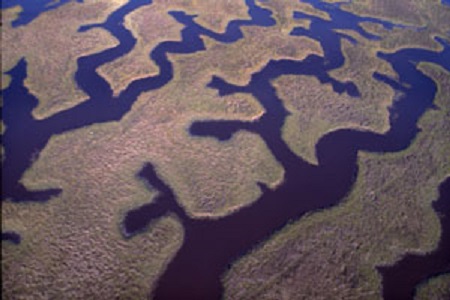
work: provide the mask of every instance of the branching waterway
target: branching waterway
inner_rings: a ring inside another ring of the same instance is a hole
[[[342,66],[345,61],[341,48],[342,39],[357,43],[351,36],[334,31],[338,29],[352,30],[368,40],[381,38],[364,30],[359,24],[363,22],[377,23],[389,30],[400,25],[373,18],[362,17],[341,10],[340,5],[307,0],[317,9],[327,12],[332,20],[328,21],[297,11],[293,17],[312,21],[309,29],[299,27],[292,30],[291,35],[304,36],[317,40],[324,50],[324,56],[310,55],[302,60],[271,60],[265,67],[253,74],[249,83],[244,86],[233,85],[214,75],[207,87],[217,90],[221,96],[244,92],[253,95],[265,109],[265,113],[254,122],[210,120],[194,122],[189,130],[192,135],[214,137],[220,140],[230,139],[236,132],[243,130],[258,134],[285,170],[285,180],[275,191],[260,183],[262,196],[255,202],[230,215],[216,219],[196,219],[189,216],[178,203],[172,188],[160,180],[150,161],[138,174],[159,191],[159,196],[151,203],[130,211],[123,222],[124,236],[129,237],[139,233],[153,221],[168,214],[175,214],[183,224],[185,235],[184,243],[159,280],[153,293],[154,299],[220,299],[223,292],[221,277],[233,261],[245,254],[289,222],[301,218],[305,213],[337,205],[351,189],[358,171],[356,160],[358,151],[391,152],[405,150],[417,135],[417,122],[427,109],[432,107],[436,92],[436,83],[417,69],[417,62],[433,62],[450,71],[450,47],[443,39],[435,38],[444,48],[440,52],[418,49],[404,49],[391,53],[378,53],[379,58],[389,62],[398,75],[396,79],[375,72],[373,77],[401,94],[390,109],[390,128],[385,134],[347,129],[334,131],[322,137],[316,147],[318,165],[312,165],[293,153],[281,137],[281,130],[288,114],[271,83],[273,79],[286,75],[301,75],[314,76],[323,84],[330,84],[336,93],[346,93],[357,101],[360,93],[354,82],[340,82],[329,75],[329,71]],[[104,28],[120,41],[119,45],[99,53],[79,58],[76,81],[81,89],[89,96],[88,100],[72,108],[42,120],[35,120],[30,113],[38,101],[24,86],[27,64],[23,59],[8,73],[13,77],[10,86],[2,91],[4,100],[2,111],[6,129],[2,137],[5,154],[3,165],[3,189],[2,198],[11,201],[46,201],[61,190],[29,191],[20,182],[21,177],[52,136],[93,124],[121,120],[141,93],[162,87],[173,78],[173,66],[167,57],[168,53],[192,53],[206,50],[201,37],[207,36],[223,43],[232,43],[243,38],[242,26],[272,26],[276,24],[269,10],[259,7],[251,0],[246,1],[251,20],[234,20],[229,23],[224,33],[216,33],[197,24],[194,17],[181,11],[171,12],[171,16],[184,26],[181,41],[165,41],[156,46],[148,55],[161,69],[158,75],[133,81],[119,96],[114,97],[109,84],[95,72],[96,68],[131,51],[137,42],[130,31],[123,26],[124,16],[144,5],[151,5],[151,1],[132,0],[111,14],[104,23],[82,26],[80,32],[97,27]],[[2,234],[2,238],[20,242],[20,236],[11,232]]]

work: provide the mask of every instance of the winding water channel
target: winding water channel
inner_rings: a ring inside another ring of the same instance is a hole
[[[387,267],[380,267],[379,270],[383,276],[383,296],[385,300],[392,300],[413,299],[416,291],[415,287],[427,279],[445,273],[450,273],[450,186],[450,176],[439,187],[440,195],[438,199],[433,203],[433,207],[440,217],[442,231],[441,232],[441,239],[436,250],[430,253],[421,255],[413,254],[407,255],[393,266]]]
[[[150,163],[143,167],[139,175],[161,192],[155,201],[129,212],[123,223],[125,236],[134,236],[154,220],[170,213],[177,215],[185,229],[185,239],[182,246],[159,280],[153,296],[157,299],[220,299],[223,292],[221,277],[231,263],[291,221],[299,219],[306,213],[338,204],[351,189],[357,174],[356,154],[360,150],[375,152],[394,152],[407,148],[418,133],[417,121],[427,109],[432,107],[436,91],[436,83],[417,69],[416,64],[421,61],[437,63],[450,71],[450,46],[443,39],[435,38],[443,47],[442,51],[436,52],[420,49],[403,49],[390,54],[378,53],[380,58],[390,63],[398,74],[398,80],[376,73],[373,77],[402,94],[390,109],[390,130],[384,134],[354,130],[337,130],[322,137],[316,147],[319,165],[311,165],[293,153],[281,138],[281,129],[288,114],[270,81],[280,76],[290,74],[315,76],[324,84],[330,84],[336,92],[351,95],[357,102],[360,92],[353,82],[341,82],[331,77],[328,72],[343,65],[345,60],[341,50],[342,38],[357,43],[352,37],[333,30],[338,29],[354,30],[366,39],[379,39],[376,35],[367,32],[360,26],[359,22],[374,22],[390,30],[398,25],[373,18],[361,17],[341,10],[339,4],[327,4],[312,0],[306,0],[315,7],[330,14],[331,22],[298,12],[292,17],[311,19],[310,29],[295,28],[290,35],[304,35],[319,41],[324,51],[324,56],[310,55],[303,60],[272,60],[263,68],[252,75],[250,83],[245,86],[233,85],[214,75],[207,87],[218,90],[219,94],[247,93],[253,95],[265,109],[265,114],[255,122],[229,121],[202,121],[193,123],[189,130],[192,135],[214,137],[220,140],[228,140],[236,131],[245,130],[259,134],[285,171],[285,181],[278,189],[271,190],[261,183],[262,196],[252,204],[228,216],[218,219],[193,219],[187,215],[177,201],[171,188],[161,181]],[[4,99],[2,110],[6,130],[2,136],[6,159],[3,163],[2,198],[14,201],[45,201],[61,190],[28,191],[19,181],[33,157],[37,157],[52,135],[97,123],[119,120],[125,115],[142,92],[157,89],[168,83],[173,78],[173,65],[167,58],[167,53],[191,53],[206,50],[200,36],[207,36],[224,43],[232,43],[242,38],[241,26],[274,26],[275,22],[269,10],[258,7],[253,0],[246,0],[251,20],[236,20],[229,23],[225,32],[221,34],[206,29],[195,22],[195,18],[183,12],[171,12],[172,17],[184,25],[181,41],[163,41],[151,51],[150,57],[161,69],[158,75],[133,81],[119,96],[114,97],[108,83],[95,72],[96,68],[131,51],[137,41],[122,24],[126,14],[152,1],[130,0],[127,4],[111,14],[105,22],[81,27],[80,31],[102,26],[121,42],[116,47],[78,59],[78,70],[75,77],[80,88],[89,95],[89,99],[73,108],[56,114],[44,120],[35,120],[30,113],[38,101],[23,85],[27,67],[25,59],[11,70],[12,82],[6,90],[2,91]],[[385,295],[391,287],[385,280]],[[17,26],[28,23],[19,19]]]

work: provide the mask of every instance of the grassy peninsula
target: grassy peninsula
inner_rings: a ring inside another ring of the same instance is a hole
[[[39,103],[33,112],[33,116],[38,119],[44,119],[60,111],[68,109],[85,100],[87,96],[77,85],[74,78],[77,67],[76,58],[102,51],[117,45],[118,41],[109,33],[103,29],[95,28],[85,32],[78,32],[79,26],[87,24],[100,23],[106,19],[108,15],[126,2],[125,0],[109,1],[97,1],[89,0],[84,3],[72,2],[40,15],[30,23],[24,26],[12,27],[11,23],[17,16],[21,9],[19,5],[2,11],[2,79],[2,89],[8,85],[8,77],[5,73],[17,64],[20,59],[24,57],[28,63],[27,77],[25,81],[25,85],[33,95],[39,99]]]

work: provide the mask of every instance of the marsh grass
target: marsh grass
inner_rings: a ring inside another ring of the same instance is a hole
[[[40,299],[59,298],[82,299],[94,298],[101,299],[145,299],[151,287],[182,243],[182,229],[177,220],[170,217],[161,219],[146,232],[129,240],[124,240],[117,227],[119,220],[107,207],[116,208],[121,202],[96,202],[97,198],[81,195],[69,197],[65,195],[60,198],[51,199],[54,203],[17,205],[13,208],[7,204],[3,211],[16,219],[1,226],[18,231],[23,235],[21,245],[13,245],[9,243],[2,243],[2,274],[7,274],[2,281],[2,298],[7,299]],[[80,207],[83,203],[87,207]]]
[[[137,79],[157,75],[160,71],[158,66],[150,59],[150,53],[158,44],[164,41],[181,41],[181,36],[180,31],[184,27],[168,14],[168,7],[154,4],[144,6],[132,12],[125,17],[125,27],[131,31],[137,42],[132,51],[114,60],[99,67],[96,71],[107,80],[116,96],[123,90],[133,81]]]
[[[1,65],[2,70],[1,81],[2,79],[1,88],[2,90],[7,88],[10,84],[11,80],[11,76],[3,73],[12,68],[15,64],[19,58],[16,55],[13,59],[9,59],[4,56],[3,50],[6,38],[4,37],[5,33],[4,33],[10,26],[9,24],[18,17],[22,10],[21,6],[15,6],[8,9],[4,9],[0,10],[0,15],[2,23],[1,29],[1,33],[2,37],[0,40],[0,45],[2,50]]]
[[[383,39],[378,42],[372,41],[372,44],[376,44],[378,50],[386,52],[392,52],[400,50],[404,48],[417,48],[428,49],[434,51],[438,51],[442,50],[442,45],[435,40],[436,32],[432,27],[426,27],[419,30],[415,28],[399,28],[397,27],[389,31],[373,23],[365,23],[365,22],[360,25],[369,32],[379,36]]]
[[[248,8],[244,1],[236,0],[219,1],[201,0],[196,0],[192,1],[188,0],[155,0],[154,5],[158,7],[164,7],[168,11],[183,11],[190,15],[197,15],[195,20],[202,26],[216,32],[225,32],[228,23],[233,20],[250,20],[250,16],[248,14]]]
[[[170,215],[158,220],[137,236],[125,240],[120,230],[126,212],[154,200],[157,192],[135,176],[146,162],[152,162],[162,180],[173,188],[179,202],[190,216],[215,218],[229,214],[256,201],[260,193],[257,181],[275,189],[283,180],[284,172],[259,135],[241,131],[227,141],[189,136],[188,130],[193,121],[208,119],[255,121],[265,112],[252,96],[239,93],[220,98],[217,91],[206,87],[214,74],[231,83],[243,85],[271,59],[289,58],[299,60],[312,53],[322,55],[320,44],[308,38],[288,36],[290,29],[301,22],[290,17],[294,8],[323,17],[327,16],[305,4],[291,5],[282,1],[260,3],[274,10],[277,26],[268,28],[248,27],[242,29],[246,38],[232,44],[221,44],[204,36],[207,51],[186,55],[168,54],[174,65],[174,79],[160,89],[141,94],[130,111],[120,121],[94,125],[53,136],[21,180],[28,189],[62,188],[63,193],[45,203],[2,204],[2,229],[18,231],[23,237],[21,245],[2,244],[2,273],[6,274],[2,287],[3,297],[62,298],[121,298],[130,299],[145,298],[183,241],[183,229],[178,220]],[[436,104],[441,109],[428,111],[419,124],[422,131],[409,149],[400,153],[380,155],[359,153],[359,176],[353,190],[342,204],[332,209],[310,214],[286,227],[235,264],[224,278],[227,298],[235,299],[328,298],[380,298],[380,278],[374,269],[376,265],[394,263],[406,250],[418,252],[431,251],[439,239],[439,222],[430,204],[437,196],[437,185],[449,172],[448,118],[450,109],[445,100],[450,91],[448,73],[436,67],[423,64],[422,69],[440,83]],[[21,56],[25,56],[29,64],[29,76],[25,82],[31,92],[39,97],[40,104],[33,113],[39,119],[77,104],[86,97],[76,86],[73,80],[77,57],[109,48],[118,43],[107,33],[99,29],[77,34],[79,24],[100,22],[125,1],[90,1],[84,4],[71,3],[44,14],[23,28],[2,28],[2,72],[11,69]],[[283,76],[274,83],[283,102],[292,113],[283,130],[283,137],[295,152],[314,163],[314,144],[324,134],[338,128],[364,128],[381,132],[386,131],[387,107],[393,97],[392,91],[370,79],[373,71],[392,72],[375,57],[379,44],[366,44],[356,47],[344,42],[342,46],[347,64],[332,73],[336,78],[354,81],[363,93],[361,99],[350,99],[307,77]],[[98,70],[112,84],[116,94],[134,79],[155,74],[156,68],[148,58],[148,53],[161,39],[179,40],[179,26],[160,11],[179,10],[199,14],[196,21],[207,28],[222,32],[230,19],[244,19],[248,17],[243,1],[158,1],[129,15],[125,22],[139,40],[136,47],[127,55]],[[163,24],[163,37],[148,28],[156,20]],[[13,20],[18,7],[2,12],[7,20]],[[226,11],[224,18],[218,11]],[[59,26],[60,33],[52,29]]]
[[[387,34],[385,43],[389,43],[397,47],[408,47],[409,44],[414,45],[419,45],[427,48],[435,45],[430,38],[436,35],[445,37],[450,29],[450,7],[441,4],[441,0],[415,0],[411,1],[407,0],[396,1],[382,0],[363,0],[361,1],[354,1],[350,3],[342,5],[342,9],[355,13],[359,15],[373,17],[391,21],[402,24],[420,28],[419,33],[414,33],[415,30],[407,29],[394,29],[393,34]]]
[[[251,19],[247,13],[247,7],[244,2],[235,0],[231,1],[185,1],[181,0],[173,1],[169,1],[159,0],[154,2],[150,5],[140,8],[126,16],[125,21],[125,25],[133,34],[137,40],[137,43],[131,52],[113,61],[102,66],[97,69],[98,73],[110,83],[115,95],[117,95],[129,85],[132,81],[137,79],[155,75],[159,73],[159,68],[150,58],[150,53],[160,42],[167,41],[181,41],[181,36],[180,32],[183,28],[183,25],[179,23],[167,13],[170,11],[182,11],[191,15],[197,15],[195,21],[199,24],[207,28],[216,32],[224,32],[229,22],[237,19],[242,20]]]
[[[230,299],[307,299],[379,299],[381,295],[381,279],[374,267],[381,265],[393,264],[407,252],[424,253],[432,251],[438,244],[440,233],[440,222],[430,203],[438,198],[438,187],[441,181],[448,176],[450,171],[449,117],[450,107],[446,97],[450,93],[449,74],[444,70],[431,64],[421,64],[420,69],[439,83],[439,90],[435,102],[438,109],[430,110],[420,119],[419,126],[421,131],[411,146],[405,151],[389,154],[372,154],[361,152],[358,156],[359,173],[354,187],[346,199],[336,207],[308,215],[286,227],[256,249],[250,254],[237,261],[223,279],[226,289],[225,298]]]
[[[192,54],[183,55],[190,58],[193,65],[188,68],[207,74],[220,76],[231,83],[244,85],[248,83],[252,74],[266,65],[270,59],[276,59],[289,58],[299,60],[304,58],[309,54],[322,54],[322,50],[316,41],[303,37],[297,37],[289,36],[289,31],[284,31],[278,26],[267,28],[251,26],[242,28],[244,38],[234,43],[224,44],[207,37],[203,37],[207,50]],[[191,7],[175,3],[165,4],[157,2],[148,7],[144,7],[129,15],[126,19],[126,25],[138,39],[138,43],[130,53],[118,59],[100,67],[98,71],[111,85],[116,95],[135,79],[155,75],[158,71],[157,67],[149,58],[150,51],[162,40],[179,40],[180,25],[165,12],[172,10],[182,9],[187,12],[197,12],[199,16],[194,20],[210,29],[211,22],[207,22],[201,17],[204,15],[210,17],[226,16],[225,20],[240,19],[247,19],[248,15],[242,15],[241,9],[232,14],[219,14],[216,10],[221,6],[210,1],[209,5],[201,6],[199,3]],[[157,19],[158,26],[153,25]],[[219,28],[224,30],[225,26]]]
[[[223,44],[206,37],[202,38],[205,42],[207,50],[206,52],[201,52],[186,56],[193,58],[192,63],[197,64],[202,64],[201,71],[207,74],[216,75],[222,78],[227,82],[238,85],[245,85],[249,83],[252,74],[260,70],[271,60],[287,59],[300,60],[311,54],[323,55],[322,49],[317,41],[304,37],[289,36],[289,34],[282,32],[280,27],[254,27],[243,27],[244,38],[232,44]],[[196,66],[191,66],[192,69],[199,68]]]
[[[43,187],[54,180],[57,186],[63,184],[62,179],[68,174],[73,174],[73,179],[66,182],[67,188],[75,182],[83,189],[84,182],[114,179],[113,175],[125,172],[126,176],[134,176],[138,166],[149,160],[159,166],[161,175],[169,185],[174,188],[180,202],[192,216],[204,215],[217,216],[226,214],[257,199],[260,191],[256,183],[261,180],[273,188],[283,180],[283,170],[260,137],[250,133],[240,133],[228,141],[220,142],[212,138],[195,138],[189,135],[188,128],[193,121],[204,119],[235,119],[252,121],[263,113],[262,108],[254,98],[247,94],[236,94],[221,98],[214,89],[205,88],[210,79],[209,74],[191,71],[192,58],[181,56],[172,56],[177,66],[173,80],[163,88],[142,94],[122,121],[92,126],[52,137],[47,147],[41,152],[40,157],[24,177],[25,182],[33,177],[33,182],[39,182],[36,187]],[[133,166],[132,172],[128,172],[130,166]]]
[[[74,75],[77,69],[76,61],[78,57],[102,51],[117,45],[118,41],[103,29],[93,29],[86,32],[77,32],[80,25],[102,22],[113,11],[125,3],[125,0],[115,1],[95,1],[91,0],[84,3],[73,2],[42,14],[29,24],[15,28],[11,27],[11,22],[20,10],[17,6],[3,11],[1,15],[5,17],[2,27],[2,74],[16,65],[19,60],[24,56],[28,63],[27,74],[25,85],[39,100],[39,104],[33,111],[33,116],[38,119],[46,118],[60,111],[68,109],[85,100],[88,96],[79,89],[74,79]],[[6,77],[2,82],[2,86],[6,86],[10,77]]]
[[[337,71],[341,75],[332,75],[343,81],[354,81],[361,92],[361,98],[356,98],[334,92],[331,85],[323,85],[315,78],[307,76],[283,76],[275,80],[274,84],[277,90],[277,94],[291,113],[288,117],[282,131],[283,138],[292,150],[298,155],[312,163],[317,164],[315,145],[322,136],[332,131],[343,128],[349,128],[382,132],[388,129],[389,124],[388,117],[387,105],[393,97],[392,91],[379,82],[374,82],[369,75],[372,69],[367,65],[368,71],[354,71],[354,65],[347,65]],[[351,56],[350,60],[360,58]]]
[[[383,19],[396,20],[400,23],[411,25],[417,25],[421,24],[422,20],[421,16],[422,12],[417,9],[429,3],[437,4],[440,0],[435,0],[429,1],[423,0],[405,1],[407,0],[395,1],[396,2],[385,0],[378,1],[372,0],[363,0],[356,3],[344,4],[342,8],[362,16],[369,16]]]
[[[35,299],[64,298],[79,299],[95,298],[104,299],[142,299],[146,297],[152,282],[156,280],[182,243],[183,235],[181,224],[175,218],[168,216],[161,219],[145,232],[130,239],[124,239],[119,227],[127,210],[151,201],[157,193],[147,188],[142,180],[137,179],[133,174],[120,174],[111,172],[110,176],[98,177],[89,182],[82,179],[88,177],[85,173],[93,171],[74,166],[71,170],[63,166],[63,172],[60,179],[29,181],[30,188],[55,186],[64,188],[64,193],[44,203],[2,203],[2,229],[18,231],[22,237],[22,242],[18,245],[2,244],[2,274],[7,274],[2,281],[2,296],[6,299],[19,299],[29,297]]]
[[[277,26],[281,28],[283,32],[289,33],[293,28],[301,24],[305,27],[308,27],[309,21],[294,19],[292,14],[296,11],[300,11],[307,14],[326,20],[330,20],[329,14],[321,10],[315,9],[311,4],[303,2],[297,1],[259,1],[259,5],[266,8],[270,9],[272,11],[273,15],[277,22]]]
[[[418,286],[416,292],[415,300],[445,300],[450,298],[450,273],[445,274],[434,277]]]
[[[396,74],[390,65],[385,61],[376,56],[379,51],[393,51],[409,45],[404,43],[407,39],[402,40],[397,37],[403,34],[419,34],[423,37],[422,41],[427,44],[427,48],[434,50],[440,50],[442,46],[433,46],[435,41],[428,43],[432,38],[425,32],[420,32],[410,29],[394,29],[392,38],[389,32],[382,30],[370,23],[365,23],[366,27],[379,29],[371,31],[381,35],[383,39],[374,41],[365,40],[353,32],[345,30],[340,31],[351,36],[356,39],[358,43],[354,45],[346,40],[342,40],[342,51],[345,58],[345,64],[341,67],[330,72],[331,76],[341,81],[350,81],[356,84],[361,94],[360,98],[353,98],[344,94],[340,95],[332,91],[330,86],[323,86],[315,79],[302,76],[283,76],[273,82],[279,96],[292,114],[287,119],[283,131],[283,138],[295,153],[312,163],[317,164],[317,159],[315,155],[315,146],[318,140],[325,134],[338,129],[349,128],[374,131],[380,133],[386,132],[389,128],[389,121],[388,108],[395,99],[395,94],[387,85],[373,78],[373,74],[376,72],[396,78]],[[411,38],[419,46],[423,44],[419,39]]]
[[[273,157],[260,137],[251,133],[240,132],[229,141],[221,142],[211,138],[192,138],[187,131],[192,121],[207,118],[246,119],[250,121],[261,114],[261,108],[250,95],[234,95],[222,98],[213,90],[204,88],[209,76],[198,75],[187,77],[179,73],[188,71],[180,67],[171,82],[162,89],[142,94],[129,112],[121,121],[94,125],[51,137],[47,146],[21,180],[29,189],[62,188],[63,194],[44,203],[14,204],[6,201],[2,206],[2,228],[23,233],[23,243],[14,248],[11,244],[1,248],[3,256],[2,269],[9,275],[3,285],[5,295],[32,295],[36,298],[52,298],[71,297],[80,299],[93,296],[112,298],[144,298],[181,244],[183,239],[182,226],[170,215],[153,224],[144,232],[130,239],[124,239],[120,231],[122,222],[127,211],[152,201],[156,192],[135,176],[146,161],[154,164],[160,177],[173,188],[180,203],[192,217],[216,217],[230,213],[256,200],[260,193],[257,182],[264,182],[271,187],[276,187],[283,179],[283,169]]]
[[[206,118],[254,120],[264,112],[258,102],[248,94],[238,94],[220,98],[216,91],[205,87],[211,79],[211,74],[200,72],[197,58],[171,55],[176,67],[173,81],[159,90],[142,94],[121,122],[111,122],[74,130],[51,138],[47,146],[21,180],[30,189],[61,188],[63,193],[45,203],[14,204],[7,201],[2,205],[2,229],[18,231],[22,236],[22,243],[17,246],[6,244],[2,247],[2,272],[8,275],[1,286],[5,298],[30,296],[34,299],[59,298],[85,299],[90,297],[109,299],[140,299],[148,296],[158,277],[182,243],[183,235],[181,224],[173,217],[167,216],[154,223],[144,232],[130,239],[124,239],[121,230],[122,222],[127,211],[151,202],[156,193],[135,176],[146,161],[151,161],[164,181],[175,189],[179,201],[193,217],[216,217],[227,214],[256,200],[260,193],[257,182],[261,181],[274,188],[283,180],[283,170],[262,141],[256,134],[240,133],[229,141],[221,143],[213,139],[193,138],[187,132],[192,121]],[[32,57],[27,57],[30,64],[30,77],[34,65]],[[40,20],[27,25],[37,29]],[[44,100],[40,107],[50,107]],[[46,13],[39,18],[49,18]]]

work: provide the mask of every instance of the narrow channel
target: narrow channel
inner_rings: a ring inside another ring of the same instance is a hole
[[[441,226],[441,239],[436,249],[430,253],[421,255],[413,254],[409,254],[405,256],[393,266],[381,267],[377,268],[383,277],[383,296],[385,300],[409,300],[414,298],[417,286],[429,278],[442,274],[450,272],[450,176],[439,186],[440,195],[438,199],[432,204],[434,209],[440,218]]]

